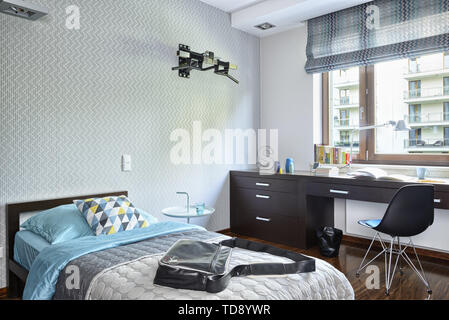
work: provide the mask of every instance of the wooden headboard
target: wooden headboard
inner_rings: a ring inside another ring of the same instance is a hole
[[[18,285],[10,282],[14,279],[10,278],[15,275],[25,282],[28,272],[13,261],[14,251],[14,241],[16,233],[20,230],[20,215],[24,213],[47,210],[53,208],[63,205],[70,204],[75,200],[80,199],[97,198],[101,198],[109,196],[119,196],[123,195],[128,196],[128,191],[121,191],[119,192],[113,192],[101,194],[87,195],[75,196],[67,198],[52,199],[39,201],[21,203],[7,204],[6,209],[6,226],[7,230],[6,249],[6,258],[8,263],[9,277],[9,287]]]

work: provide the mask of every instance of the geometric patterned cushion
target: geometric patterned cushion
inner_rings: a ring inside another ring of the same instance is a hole
[[[96,235],[111,235],[119,232],[148,227],[149,225],[142,214],[138,211],[126,196],[122,196],[118,197],[111,197],[80,200],[74,200],[73,202],[82,214]]]

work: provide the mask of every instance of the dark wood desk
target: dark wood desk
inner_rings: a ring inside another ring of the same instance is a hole
[[[308,249],[316,244],[316,229],[323,226],[334,226],[334,199],[338,198],[380,203],[389,203],[396,192],[402,187],[412,183],[372,180],[362,180],[351,178],[346,176],[330,177],[315,176],[309,172],[297,172],[292,175],[275,175],[271,176],[261,175],[256,171],[232,171],[230,175],[231,215],[231,231],[234,233],[292,246],[303,249]],[[449,185],[437,184],[435,188],[435,208],[444,209],[449,209]]]

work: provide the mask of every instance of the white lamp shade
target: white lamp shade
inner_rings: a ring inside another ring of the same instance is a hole
[[[406,122],[407,121],[401,120],[399,120],[396,124],[394,130],[394,131],[401,132],[406,131],[410,131],[411,129]]]

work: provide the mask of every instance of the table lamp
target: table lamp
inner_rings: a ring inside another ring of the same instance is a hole
[[[386,127],[389,128],[393,128],[393,131],[398,132],[410,131],[411,129],[406,122],[407,121],[402,120],[396,121],[391,120],[386,123],[378,125],[374,125],[370,126],[356,128],[351,131],[351,137],[350,156],[349,165],[350,171],[352,170],[353,156],[353,155],[354,133],[358,131],[362,131],[380,128]]]

